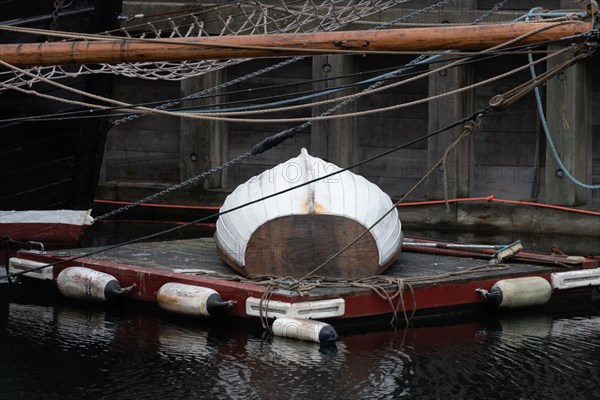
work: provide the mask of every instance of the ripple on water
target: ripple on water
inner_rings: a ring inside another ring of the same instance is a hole
[[[254,399],[371,398],[392,399],[401,397],[422,398],[581,398],[583,394],[600,397],[600,315],[555,319],[545,316],[505,317],[489,322],[345,335],[331,347],[276,337],[266,340],[239,329],[190,324],[186,326],[169,324],[147,316],[90,311],[75,307],[30,305],[11,303],[1,327],[0,383],[5,398],[187,398]]]

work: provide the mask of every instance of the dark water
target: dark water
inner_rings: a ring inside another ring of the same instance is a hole
[[[280,338],[262,339],[260,333],[238,328],[197,322],[172,323],[147,315],[61,304],[29,304],[14,300],[3,304],[0,326],[0,399],[96,399],[178,398],[253,399],[344,399],[365,398],[392,399],[401,397],[435,399],[563,399],[600,398],[600,313],[594,308],[563,318],[544,315],[511,315],[490,318],[484,322],[473,322],[441,327],[427,327],[343,335],[334,346],[322,347],[317,344]]]
[[[164,320],[151,313],[127,312],[123,308],[109,309],[36,300],[27,294],[9,297],[0,289],[0,364],[0,399],[350,399],[361,398],[388,399],[403,398],[426,399],[565,399],[600,398],[600,303],[587,304],[560,314],[514,314],[485,316],[479,321],[446,326],[414,328],[363,333],[344,333],[334,347],[280,338],[263,338],[263,332],[242,327],[187,320]],[[100,225],[88,233],[88,245],[104,245],[159,230],[159,225],[129,228],[118,224]],[[514,237],[483,237],[472,240],[510,242]],[[555,239],[545,241],[533,240],[542,249]],[[597,254],[597,243],[587,250]]]

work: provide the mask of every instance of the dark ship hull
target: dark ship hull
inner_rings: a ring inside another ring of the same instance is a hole
[[[75,106],[12,90],[0,90],[0,204],[0,237],[7,238],[17,241],[38,241],[51,245],[72,244],[77,242],[85,227],[91,223],[90,212],[100,171],[107,131],[110,127],[107,118],[71,119],[38,122],[28,121],[9,121],[16,118],[81,110]],[[63,3],[55,18],[55,2],[51,0],[22,1],[14,0],[0,4],[1,24],[24,27],[48,29],[53,25],[56,30],[77,32],[96,33],[116,28],[117,17],[121,10],[121,1],[103,0],[72,0]],[[106,97],[111,97],[113,82],[112,75],[96,74],[60,79],[62,84]],[[74,100],[89,101],[82,97],[45,83],[37,83],[25,88],[41,93]],[[0,37],[1,43],[31,43],[47,41],[48,37],[2,31]]]

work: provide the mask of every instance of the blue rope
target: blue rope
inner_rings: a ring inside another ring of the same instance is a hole
[[[576,185],[588,190],[596,190],[600,189],[600,185],[591,185],[582,182],[572,175],[562,161],[550,134],[542,104],[540,92],[539,88],[537,86],[534,91],[535,93],[536,103],[538,112],[547,142],[554,158],[560,169],[563,171],[564,175]],[[533,58],[530,51],[528,55],[528,60],[530,64],[530,70],[533,81],[534,80],[538,79],[533,65]],[[525,15],[526,20],[529,20],[529,15]],[[536,10],[536,7],[529,12]]]
[[[188,110],[185,112],[204,114],[243,111],[273,107],[277,107],[291,104],[337,93],[348,88],[333,88],[324,91],[294,98],[268,103],[259,104],[222,109],[200,110]],[[394,71],[358,82],[357,85],[360,85],[373,82],[386,80],[398,74],[398,70],[394,70]]]
[[[560,12],[536,13],[531,11],[541,10],[541,7],[536,7],[531,9],[529,13],[519,17],[513,21],[517,22],[523,20],[528,21],[530,17],[540,17],[545,18],[543,17],[550,18],[563,17],[569,15],[577,15],[581,17],[585,17],[587,13],[583,12]]]

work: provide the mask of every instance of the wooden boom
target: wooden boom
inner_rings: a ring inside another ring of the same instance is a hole
[[[467,50],[479,50],[489,48],[542,28],[548,28],[518,41],[518,45],[538,43],[583,34],[591,30],[593,24],[578,21],[551,27],[554,23],[518,23],[427,28],[309,33],[203,37],[193,38],[82,41],[6,44],[0,45],[0,60],[19,67],[43,66],[65,64],[108,63],[243,58],[270,57],[297,55],[310,55],[341,52],[353,54],[369,51],[391,52],[396,51],[423,51],[458,49]],[[583,41],[580,36],[572,41]]]

